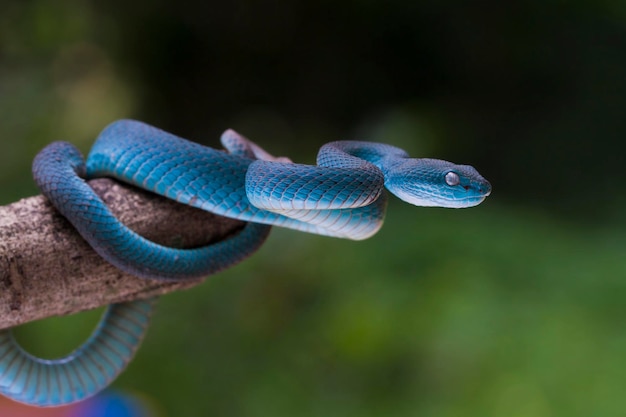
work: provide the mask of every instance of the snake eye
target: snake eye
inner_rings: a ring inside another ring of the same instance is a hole
[[[445,179],[446,183],[450,186],[456,186],[460,184],[460,180],[459,175],[454,172],[450,171],[445,175]]]

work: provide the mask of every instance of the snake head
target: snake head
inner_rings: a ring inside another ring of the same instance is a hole
[[[407,158],[402,160],[385,170],[385,185],[391,192],[401,199],[413,205],[452,208],[462,208],[471,207],[479,204],[491,193],[491,184],[476,171],[471,165],[457,165],[446,161],[434,159],[425,159]]]

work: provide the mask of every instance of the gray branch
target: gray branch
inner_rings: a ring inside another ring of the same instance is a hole
[[[118,302],[146,298],[198,285],[203,280],[181,283],[174,283],[141,279],[124,273],[110,265],[96,254],[65,219],[56,212],[43,196],[35,196],[4,206],[0,206],[0,329],[51,316],[68,314]],[[158,243],[179,247],[193,247],[221,240],[241,229],[245,223],[192,208],[108,179],[100,179],[89,182],[121,221],[140,234]]]

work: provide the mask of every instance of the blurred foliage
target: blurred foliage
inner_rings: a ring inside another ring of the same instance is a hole
[[[622,257],[626,247],[624,147],[626,95],[626,7],[621,2],[532,0],[494,1],[267,1],[201,2],[133,1],[30,0],[0,2],[0,203],[37,193],[28,168],[36,151],[52,140],[65,139],[86,150],[106,123],[125,116],[140,119],[180,135],[215,146],[222,130],[232,126],[273,152],[311,163],[320,144],[341,138],[384,141],[406,148],[412,155],[437,157],[474,165],[493,183],[494,193],[482,207],[460,211],[418,209],[393,201],[383,231],[366,242],[348,242],[278,230],[253,258],[192,290],[164,297],[143,349],[115,386],[148,398],[163,416],[535,416],[622,416],[626,411],[626,331],[623,327],[626,265]],[[18,336],[35,351],[55,355],[68,350],[89,332],[94,313],[28,325]]]

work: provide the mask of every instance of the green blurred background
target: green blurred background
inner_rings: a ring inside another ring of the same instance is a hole
[[[163,297],[149,335],[135,361],[113,386],[144,398],[159,416],[319,416],[330,417],[409,416],[432,417],[473,416],[626,416],[626,244],[624,156],[626,145],[626,3],[597,0],[375,1],[272,0],[219,2],[33,0],[0,2],[0,204],[38,193],[30,177],[30,161],[47,142],[64,138],[86,151],[103,126],[118,118],[137,118],[185,137],[216,147],[222,130],[234,128],[274,153],[312,164],[319,145],[336,139],[366,139],[399,145],[413,154],[472,164],[493,184],[493,194],[482,206],[467,210],[423,209],[392,200],[382,232],[365,242],[350,242],[275,229],[267,243],[253,258],[191,290]],[[18,336],[36,352],[51,356],[67,352],[87,334],[96,317],[93,313],[26,326]]]

